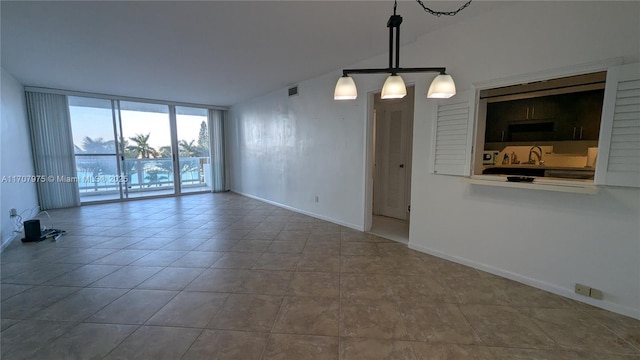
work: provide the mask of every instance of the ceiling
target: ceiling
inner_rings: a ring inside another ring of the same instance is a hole
[[[1,1],[1,66],[25,85],[163,100],[226,106],[341,68],[373,56],[386,53],[388,45],[387,19],[392,13],[393,1],[148,1],[130,2],[112,1],[43,1]],[[455,17],[436,17],[426,14],[415,1],[400,1],[397,13],[403,16],[402,40],[404,44],[414,41],[419,36],[502,5],[493,2],[477,1]],[[465,1],[442,2],[427,2],[428,6],[441,10],[453,10]],[[426,63],[422,66],[443,66]]]

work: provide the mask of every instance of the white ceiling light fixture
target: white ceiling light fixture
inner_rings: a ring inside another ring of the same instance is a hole
[[[445,74],[440,74],[435,77],[430,86],[427,95],[428,98],[449,98],[456,94],[456,89],[454,81],[451,75]]]
[[[397,1],[394,1],[394,11],[387,23],[389,30],[389,64],[388,68],[369,69],[347,69],[343,70],[343,76],[339,78],[334,91],[334,100],[352,100],[357,98],[357,89],[354,80],[349,74],[372,74],[387,73],[391,74],[387,78],[383,86],[381,97],[383,99],[392,99],[403,98],[407,94],[405,83],[399,73],[437,72],[440,74],[435,77],[430,86],[428,91],[427,98],[450,98],[456,94],[455,84],[452,77],[446,73],[446,68],[442,67],[408,68],[400,68],[399,63],[400,37],[400,26],[402,22],[402,17],[396,14]],[[472,0],[468,0],[466,3],[456,10],[447,12],[435,11],[425,6],[421,0],[416,0],[423,8],[427,13],[439,17],[443,15],[450,16],[454,16],[465,8],[469,6]],[[394,57],[395,52],[395,66],[393,61]]]

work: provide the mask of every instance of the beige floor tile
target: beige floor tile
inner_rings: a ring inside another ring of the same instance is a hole
[[[324,221],[231,193],[218,193],[97,205],[49,211],[57,226],[68,231],[62,241],[33,244],[12,243],[0,254],[2,358],[56,359],[73,357],[86,358],[178,358],[193,359],[416,359],[499,359],[640,360],[640,322],[436,257],[408,249],[406,245]]]
[[[260,240],[267,241],[274,240],[277,236],[279,233],[279,231],[258,231],[254,230],[247,234],[243,239],[244,240]]]
[[[288,360],[292,359],[299,360],[338,360],[338,338],[336,337],[282,334],[271,334],[269,341],[262,360]]]
[[[409,334],[403,320],[402,314],[396,302],[379,300],[343,300],[341,301],[340,322],[340,335],[349,337],[410,340]]]
[[[510,306],[526,306],[552,308],[568,308],[572,305],[562,297],[545,291],[510,280],[491,275],[490,282],[497,288],[505,293]]]
[[[0,331],[3,331],[20,322],[22,320],[10,319],[0,319]]]
[[[184,327],[204,328],[209,322],[223,304],[229,295],[220,293],[194,292],[182,292],[177,295],[146,322],[147,325],[154,325]]]
[[[499,288],[490,281],[477,275],[471,276],[456,276],[458,277],[446,276],[440,277],[447,285],[451,289],[456,292],[461,302],[465,304],[507,305],[511,304],[508,294],[504,288]]]
[[[90,284],[89,287],[96,287],[119,288],[130,289],[138,285],[164,268],[160,267],[130,266],[125,266],[120,269]]]
[[[149,359],[160,360],[165,359],[169,360],[178,359],[188,350],[190,346],[200,334],[201,329],[197,329],[170,327],[148,326],[143,326],[138,329],[112,351],[105,359]]]
[[[537,360],[541,359],[548,360],[586,360],[588,359],[575,352],[563,350],[549,350],[529,349],[507,348],[494,348],[491,349],[495,356],[496,360]],[[601,360],[605,360],[605,358],[596,358]]]
[[[412,345],[417,359],[420,360],[498,360],[489,347],[472,345],[442,344],[434,344],[415,342]]]
[[[124,294],[128,290],[122,289],[100,288],[85,288],[78,291],[42,310],[31,316],[36,319],[45,320],[72,321],[81,321],[92,315],[99,310]]]
[[[274,240],[269,246],[265,252],[271,253],[294,254],[298,254],[302,253],[303,249],[305,248],[306,240],[298,240],[288,241]]]
[[[390,272],[389,266],[394,264],[385,264],[383,259],[378,256],[341,256],[341,267],[340,271],[346,273],[354,273],[377,274],[389,274]]]
[[[407,303],[399,303],[405,325],[412,339],[420,341],[462,344],[478,344],[482,342],[456,304]]]
[[[234,252],[259,253],[263,253],[270,245],[271,241],[257,240],[240,240],[232,247],[227,251]]]
[[[35,286],[2,302],[0,309],[2,318],[15,319],[28,319],[33,314],[80,290],[80,288],[76,287],[48,286]]]
[[[114,348],[128,336],[136,330],[139,326],[133,325],[101,324],[81,323],[45,347],[33,354],[32,359],[67,360],[72,358],[77,359],[100,359],[105,356]]]
[[[379,256],[378,249],[375,243],[367,242],[353,242],[343,241],[341,244],[340,254],[343,255],[369,256]]]
[[[201,268],[191,268],[167,267],[152,276],[136,287],[139,289],[170,290],[181,290],[185,287],[201,274],[204,270]]]
[[[505,306],[477,305],[460,305],[460,308],[475,331],[486,345],[505,347],[516,347],[542,349],[559,349],[559,345],[548,336],[530,317],[525,315],[517,308]]]
[[[134,289],[125,294],[102,309],[86,320],[87,322],[121,324],[142,324],[146,321],[161,308],[169,302],[177,293],[176,291],[153,290],[138,290]]]
[[[296,266],[300,259],[300,255],[294,254],[284,254],[264,253],[256,262],[253,267],[253,269],[264,270],[276,270],[291,271],[295,270]]]
[[[71,322],[36,320],[24,320],[10,327],[6,330],[2,332],[2,345],[0,348],[0,358],[5,359],[22,359],[28,357],[54,339],[65,333],[75,323]]]
[[[172,267],[197,268],[207,268],[214,264],[218,260],[226,253],[219,252],[195,251],[191,251],[185,255],[169,265]]]
[[[215,359],[218,360],[259,360],[267,343],[268,337],[268,333],[260,333],[241,331],[204,330],[182,359],[187,360]]]
[[[296,270],[304,272],[340,272],[340,257],[337,255],[304,253],[298,262]]]
[[[334,297],[335,298],[339,297],[340,285],[340,280],[339,273],[303,272],[295,272],[289,286],[288,294],[292,296]]]
[[[251,269],[260,257],[263,254],[259,253],[225,253],[222,257],[215,262],[211,267],[214,268],[242,269]]]
[[[571,309],[555,309],[534,308],[526,310],[534,322],[539,326],[554,340],[564,348],[568,350],[579,350],[581,349],[596,353],[629,354],[640,354],[640,352],[631,344],[623,339],[607,328],[583,311]]]
[[[206,327],[210,329],[236,330],[262,332],[269,332],[272,328],[282,302],[282,296],[243,294],[232,294]]]
[[[341,244],[340,240],[311,240],[311,239],[306,242],[305,248],[303,250],[303,254],[316,254],[335,255],[339,255],[340,253]]]
[[[340,360],[417,360],[413,350],[411,342],[406,341],[394,340],[368,339],[350,338],[340,338]]]
[[[312,231],[309,236],[307,240],[311,243],[326,242],[336,242],[339,244],[341,240],[341,235],[340,230],[332,232],[326,232],[320,230],[319,225],[317,225]]]
[[[206,269],[186,287],[185,290],[190,291],[198,291],[219,292],[230,293],[240,286],[248,273],[248,270],[228,269]]]
[[[373,235],[362,232],[349,229],[345,230],[341,230],[341,240],[344,242],[354,241],[357,242],[375,242],[375,238]]]
[[[611,330],[626,341],[632,344],[636,349],[640,350],[640,320],[631,318],[608,311],[596,309],[586,311],[586,313]]]
[[[28,285],[6,284],[1,284],[0,287],[0,300],[3,301],[11,297],[21,293],[33,287],[33,285]]]
[[[396,292],[394,290],[396,277],[388,275],[376,274],[349,274],[341,273],[340,278],[340,285],[341,297],[349,299],[353,298],[356,299],[389,300],[397,300]]]
[[[293,272],[285,271],[255,270],[250,270],[239,286],[235,290],[236,293],[263,294],[270,295],[285,295],[288,291]]]
[[[285,297],[283,304],[273,329],[277,333],[287,333],[311,335],[315,335],[338,336],[339,324],[339,300],[331,298],[307,297]]]
[[[302,241],[307,240],[308,237],[310,233],[309,231],[285,231],[283,230],[278,234],[274,240],[279,241]]]

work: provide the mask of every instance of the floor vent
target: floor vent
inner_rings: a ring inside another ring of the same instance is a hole
[[[289,97],[298,95],[298,85],[291,87],[288,90],[288,95]]]

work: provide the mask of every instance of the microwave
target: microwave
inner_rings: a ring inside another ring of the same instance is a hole
[[[498,156],[500,152],[501,151],[483,151],[483,165],[493,165],[497,163],[498,161]]]

